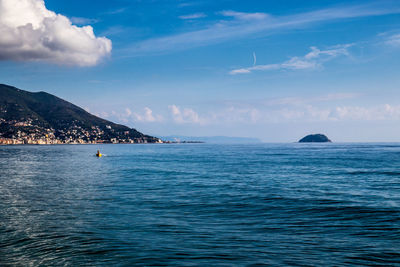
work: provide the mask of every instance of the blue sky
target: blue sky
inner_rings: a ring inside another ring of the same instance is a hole
[[[74,103],[99,116],[128,125],[146,133],[160,136],[171,135],[209,136],[217,135],[255,137],[267,142],[293,142],[306,134],[319,132],[327,134],[333,141],[400,141],[400,1],[394,1],[216,1],[101,1],[45,0],[46,9],[64,16],[79,28],[73,28],[82,35],[68,35],[68,22],[56,23],[54,19],[35,27],[33,22],[33,32],[43,34],[39,39],[29,39],[25,33],[14,38],[21,43],[21,49],[11,49],[0,41],[0,82],[31,91],[47,91]],[[17,25],[26,25],[30,20],[29,6],[22,6],[18,13],[25,18]],[[35,40],[55,40],[55,33],[58,41],[46,46],[51,50],[36,49]],[[0,26],[17,27],[15,23],[0,19]],[[87,28],[84,37],[80,27],[92,25],[94,37]],[[34,48],[27,54],[25,42]],[[38,0],[19,0],[31,3],[42,2]]]

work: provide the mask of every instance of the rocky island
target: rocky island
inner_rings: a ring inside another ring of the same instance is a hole
[[[45,92],[40,92],[34,93],[22,90],[8,85],[0,84],[0,144],[81,144],[104,143],[161,143],[162,141],[158,138],[146,135],[134,129],[102,119],[87,112],[83,109],[55,96]]]
[[[311,134],[306,136],[300,140],[299,139],[299,143],[314,143],[314,142],[318,143],[331,142],[331,140],[326,136],[322,134]]]

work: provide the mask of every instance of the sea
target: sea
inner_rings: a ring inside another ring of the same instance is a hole
[[[305,144],[293,143],[289,144],[252,144],[248,145],[188,144],[106,145],[0,146],[0,266],[400,266],[400,143],[343,143]],[[98,158],[94,155],[99,148],[104,157]]]

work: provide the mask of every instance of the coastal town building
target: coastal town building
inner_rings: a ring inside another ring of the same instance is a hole
[[[149,143],[146,138],[129,138],[130,131],[125,131],[121,133],[115,133],[111,126],[106,126],[106,131],[99,128],[100,127],[93,126],[88,130],[76,125],[67,129],[55,130],[51,128],[42,127],[34,124],[33,120],[21,121],[14,121],[16,120],[7,121],[1,118],[0,123],[0,145],[20,145],[24,144],[41,145],[64,144],[104,144],[108,143],[117,144],[132,144]],[[159,139],[153,143],[163,143],[163,141]]]

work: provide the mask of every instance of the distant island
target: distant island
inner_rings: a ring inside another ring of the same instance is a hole
[[[146,135],[134,129],[102,119],[87,112],[83,109],[55,96],[45,92],[40,92],[34,93],[22,90],[8,85],[0,84],[0,144],[81,144],[116,143],[162,143],[161,139]]]
[[[311,134],[306,136],[300,140],[299,139],[299,143],[314,143],[314,142],[318,143],[331,142],[331,140],[326,136],[322,134]]]

